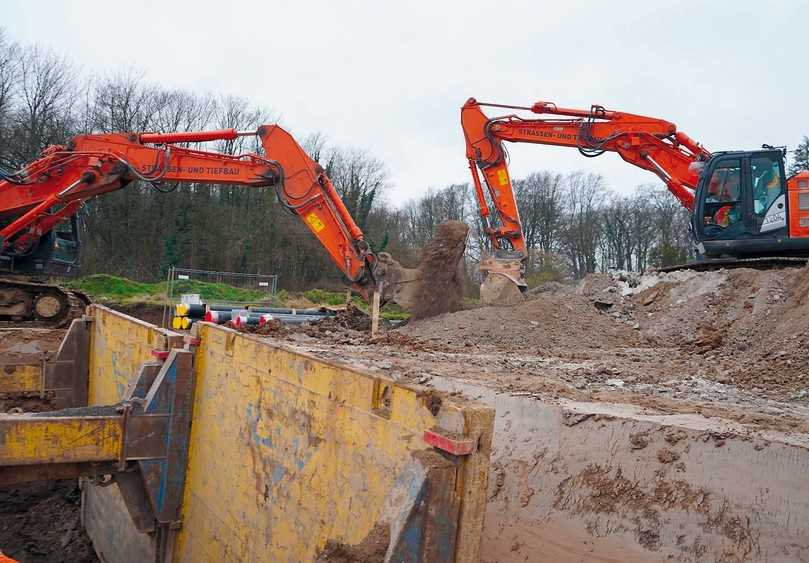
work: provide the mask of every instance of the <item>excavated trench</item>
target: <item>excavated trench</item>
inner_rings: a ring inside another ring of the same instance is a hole
[[[476,308],[413,322],[371,341],[363,332],[323,327],[278,332],[272,337],[311,354],[349,363],[497,408],[483,545],[483,562],[528,561],[538,552],[556,561],[796,561],[809,556],[804,539],[809,536],[809,496],[802,482],[809,465],[809,372],[802,355],[809,342],[807,327],[809,270],[738,270],[697,273],[686,271],[667,274],[590,276],[576,287],[548,283],[521,306]]]
[[[425,387],[437,396],[449,394],[494,406],[497,411],[482,550],[484,562],[532,561],[538,552],[555,561],[797,561],[809,558],[809,495],[803,483],[809,466],[809,372],[802,354],[809,343],[806,319],[809,312],[809,270],[759,270],[741,269],[698,273],[688,271],[654,275],[592,275],[575,287],[548,283],[521,306],[476,308],[416,321],[371,339],[364,324],[334,322],[299,328],[280,328],[261,336],[316,356],[340,361]],[[0,353],[34,354],[41,338],[46,349],[59,340],[52,335],[19,333],[0,337]]]

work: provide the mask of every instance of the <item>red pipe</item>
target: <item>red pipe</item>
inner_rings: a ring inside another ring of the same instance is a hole
[[[197,132],[150,133],[143,133],[138,136],[141,143],[170,143],[193,142],[200,142],[216,140],[233,140],[239,137],[249,134],[253,134],[253,132],[239,132],[235,128]]]

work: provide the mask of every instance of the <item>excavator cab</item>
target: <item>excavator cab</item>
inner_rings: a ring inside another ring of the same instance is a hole
[[[783,152],[777,148],[757,151],[715,153],[702,169],[695,197],[692,225],[699,255],[708,258],[809,254],[809,237],[790,232],[790,212]]]
[[[35,249],[31,250],[29,254],[22,256],[0,255],[0,273],[8,273],[53,276],[51,275],[66,276],[75,275],[79,267],[79,255],[80,243],[78,218],[74,215],[57,223],[52,230],[42,235]]]

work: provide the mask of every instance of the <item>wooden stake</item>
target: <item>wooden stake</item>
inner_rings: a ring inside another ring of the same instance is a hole
[[[352,293],[350,288],[346,288],[346,296],[345,300],[346,306],[350,305],[351,303],[352,297]]]
[[[373,339],[378,335],[379,323],[380,297],[382,288],[380,283],[378,288],[374,291],[372,302],[372,320],[371,335]]]

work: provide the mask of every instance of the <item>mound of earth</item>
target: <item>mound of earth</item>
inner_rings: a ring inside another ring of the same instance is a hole
[[[580,388],[589,383],[607,383],[621,389],[626,385],[663,384],[680,388],[685,381],[689,389],[721,397],[736,389],[780,400],[809,399],[809,367],[802,357],[809,341],[809,268],[762,270],[744,268],[706,272],[682,271],[665,274],[629,274],[621,272],[589,275],[572,291],[559,286],[530,296],[523,304],[509,307],[483,307],[412,322],[399,330],[408,337],[450,350],[462,348],[505,354],[511,363],[528,355],[554,359],[542,367],[543,376],[558,376]]]
[[[92,544],[80,522],[80,503],[81,493],[75,480],[34,483],[0,490],[0,551],[21,562],[76,563],[89,563],[98,561]]]
[[[619,288],[628,298],[623,311],[640,324],[642,333],[655,342],[673,344],[686,353],[700,356],[705,363],[715,367],[716,380],[752,390],[777,393],[796,398],[806,396],[809,385],[809,368],[805,361],[805,351],[809,342],[809,268],[768,270],[739,269],[700,273],[682,272],[658,276],[657,284],[641,278],[640,292]]]
[[[519,305],[507,307],[489,306],[442,315],[434,318],[411,322],[399,330],[404,334],[421,339],[444,341],[448,344],[461,344],[478,347],[490,347],[508,351],[540,353],[561,348],[573,350],[584,349],[600,349],[613,347],[636,346],[642,343],[638,334],[629,325],[616,323],[614,319],[601,313],[586,296],[571,294],[562,297],[554,293],[541,293]]]

